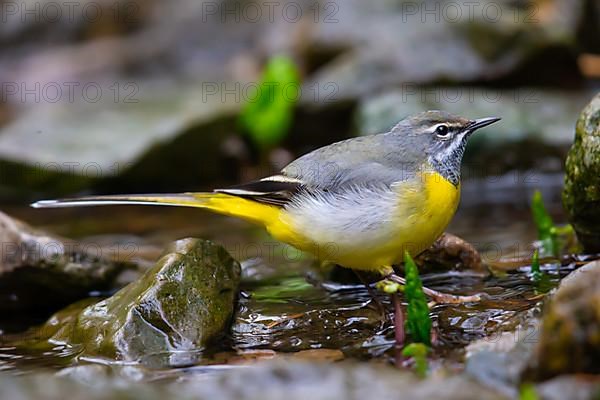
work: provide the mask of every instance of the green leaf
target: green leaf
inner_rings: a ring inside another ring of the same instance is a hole
[[[269,60],[264,69],[259,85],[247,91],[247,102],[243,108],[240,118],[240,126],[262,150],[278,145],[287,135],[293,121],[294,108],[300,96],[300,74],[295,64],[290,58],[283,56],[274,56]]]
[[[532,259],[531,265],[531,269],[532,279],[536,282],[540,282],[542,279],[544,274],[543,273],[540,268],[539,255],[539,250],[535,249]]]
[[[421,343],[411,343],[405,347],[402,351],[402,356],[407,357],[412,357],[415,362],[415,371],[418,376],[422,378],[426,377],[428,369],[428,365],[427,356],[429,349],[425,344]]]
[[[429,314],[429,310],[427,300],[423,290],[422,283],[419,276],[418,270],[412,258],[409,253],[405,251],[404,259],[405,269],[405,275],[406,283],[404,292],[408,302],[407,313],[406,327],[413,341],[430,345],[431,341],[430,337],[432,324]]]
[[[536,190],[533,196],[531,207],[534,221],[538,232],[538,240],[542,243],[542,247],[544,255],[550,255],[555,257],[559,257],[560,253],[558,240],[557,229],[551,217],[545,207],[541,193]]]
[[[553,284],[550,279],[549,275],[543,272],[540,267],[539,254],[539,250],[535,249],[532,259],[531,264],[531,278],[535,284],[535,294],[541,294],[546,293],[552,289]]]
[[[539,397],[536,390],[534,385],[529,383],[524,383],[520,388],[519,396],[519,400],[537,400],[540,398]]]

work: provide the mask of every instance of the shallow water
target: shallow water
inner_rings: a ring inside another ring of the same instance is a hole
[[[12,207],[4,210],[34,225],[68,237],[82,238],[86,243],[97,243],[101,249],[128,248],[126,255],[149,263],[158,257],[165,244],[173,240],[190,236],[208,238],[224,244],[234,257],[242,261],[244,276],[238,308],[230,337],[206,351],[201,362],[203,371],[246,362],[255,358],[272,357],[281,353],[294,353],[304,350],[322,350],[308,353],[313,357],[357,358],[391,363],[395,356],[392,306],[387,296],[379,294],[379,301],[386,306],[388,316],[384,317],[365,287],[360,283],[334,281],[308,257],[287,246],[274,242],[263,232],[241,222],[191,209],[128,207],[35,211],[22,207]],[[554,286],[574,267],[573,263],[563,266],[545,265],[549,278],[543,289],[533,283],[527,267],[497,275],[491,275],[468,271],[422,271],[423,284],[435,290],[465,295],[483,292],[490,297],[478,304],[452,305],[435,305],[431,311],[436,333],[436,338],[432,358],[440,363],[460,367],[465,346],[472,341],[514,328],[519,322],[519,316],[539,303],[540,293]],[[511,202],[482,202],[472,196],[460,211],[448,231],[459,235],[475,244],[482,253],[485,261],[494,262],[530,253],[535,234],[527,204],[522,198],[513,197]],[[25,373],[45,368],[54,369],[91,361],[78,359],[78,349],[44,344],[16,347],[10,344],[22,337],[17,333],[0,338],[0,370],[10,370],[16,373]],[[33,316],[27,315],[0,321],[0,328],[8,332],[14,332],[43,321],[46,315]],[[556,194],[559,182],[545,190],[551,194],[546,206],[555,211],[560,209]],[[111,293],[96,293],[91,295],[107,295]]]
[[[389,312],[386,320],[375,306],[366,288],[361,284],[341,284],[327,281],[315,282],[303,273],[273,277],[261,282],[246,282],[242,287],[243,291],[231,335],[224,345],[209,349],[202,363],[207,365],[239,363],[239,354],[253,354],[248,350],[269,350],[286,353],[312,349],[338,349],[346,357],[364,359],[374,358],[391,362],[395,355],[391,304],[385,295],[378,296]],[[443,359],[448,363],[460,364],[464,346],[474,340],[489,336],[501,330],[514,328],[521,313],[535,306],[540,298],[525,269],[502,277],[483,277],[469,272],[435,273],[424,274],[422,278],[425,285],[431,288],[459,294],[487,293],[491,298],[478,304],[452,305],[437,305],[432,308],[432,316],[437,334],[433,357]],[[27,373],[40,368],[61,368],[74,363],[79,350],[62,346],[15,347],[5,344],[0,350],[0,370],[13,370]],[[560,280],[553,266],[548,266],[552,286]],[[563,267],[559,272],[565,275],[572,267]],[[150,355],[146,364],[155,365]],[[11,335],[14,340],[20,335]]]

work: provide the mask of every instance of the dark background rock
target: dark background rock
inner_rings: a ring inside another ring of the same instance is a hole
[[[465,155],[463,166],[465,179],[504,173],[515,169],[532,170],[543,172],[561,172],[564,158],[572,140],[572,129],[582,109],[595,94],[594,90],[571,91],[567,90],[552,90],[536,87],[521,87],[509,89],[486,88],[474,86],[438,86],[422,87],[412,84],[407,84],[402,87],[364,98],[358,109],[358,131],[367,134],[386,131],[399,120],[411,114],[431,109],[439,109],[473,118],[496,116],[503,118],[500,122],[474,135]],[[530,151],[535,147],[535,157]]]
[[[220,12],[207,14],[207,2],[180,0],[176,3],[111,1],[94,2],[106,18],[87,20],[75,11],[76,20],[42,21],[10,14],[0,30],[0,68],[5,84],[18,86],[18,94],[9,94],[6,85],[0,105],[0,199],[10,200],[63,195],[85,191],[117,192],[127,188],[143,191],[196,189],[238,182],[252,160],[228,149],[228,138],[241,135],[235,121],[244,101],[243,86],[258,81],[260,68],[268,57],[281,52],[293,56],[305,78],[293,130],[282,146],[295,155],[365,130],[362,122],[353,130],[355,108],[365,96],[410,85],[456,84],[460,86],[478,84],[507,88],[522,84],[560,86],[578,90],[584,82],[577,65],[578,35],[588,38],[595,32],[593,4],[582,0],[493,1],[492,9],[502,8],[502,16],[485,19],[483,12],[487,2],[477,4],[474,15],[469,16],[469,1],[452,3],[462,11],[462,17],[454,20],[441,1],[428,3],[427,7],[438,7],[444,18],[429,14],[421,23],[426,2],[386,1],[367,5],[360,1],[326,1],[293,3],[303,10],[300,21],[286,22],[279,5],[272,19],[265,13],[257,22],[221,15],[221,9],[243,10],[247,3],[232,0],[211,2]],[[51,84],[63,88],[59,101],[23,96],[23,89]],[[98,102],[86,100],[78,90],[88,84],[98,85],[104,93]],[[67,98],[66,82],[78,84],[74,101]],[[218,94],[208,94],[207,84],[218,88]],[[416,13],[409,12],[407,6],[417,6]],[[259,1],[263,11],[268,7]],[[404,111],[412,107],[402,104]]]
[[[83,245],[75,241],[71,241],[36,230],[0,212],[0,242],[2,247],[0,251],[0,312],[5,317],[12,312],[23,312],[24,310],[53,311],[75,300],[88,296],[91,290],[107,290],[117,276],[126,269],[133,267],[132,263],[115,261],[107,255],[103,256],[97,247]]]
[[[581,243],[587,252],[600,252],[600,94],[595,97],[582,112],[577,122],[574,142],[569,153],[566,163],[566,172],[565,185],[563,193],[563,202],[565,209]]]

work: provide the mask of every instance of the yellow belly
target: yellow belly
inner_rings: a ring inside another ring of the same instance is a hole
[[[460,195],[460,187],[455,186],[434,171],[422,174],[420,181],[399,184],[397,190],[398,203],[388,221],[386,230],[382,236],[379,231],[377,242],[370,241],[371,237],[357,235],[351,242],[353,244],[341,247],[332,242],[324,243],[315,243],[307,238],[312,236],[309,232],[296,232],[284,210],[280,211],[280,216],[266,227],[272,235],[279,240],[286,242],[300,249],[311,253],[321,260],[329,261],[353,269],[377,271],[401,261],[405,249],[412,255],[417,255],[429,247],[443,232],[451,220],[458,206]]]

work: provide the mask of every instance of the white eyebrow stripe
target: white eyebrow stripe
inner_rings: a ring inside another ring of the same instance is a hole
[[[439,126],[447,126],[450,130],[452,127],[447,123],[439,123],[437,124],[432,126],[427,132],[434,133]]]
[[[440,126],[444,125],[448,127],[450,131],[455,130],[460,128],[463,126],[459,123],[453,123],[443,122],[432,126],[427,132],[434,133],[436,129]]]

